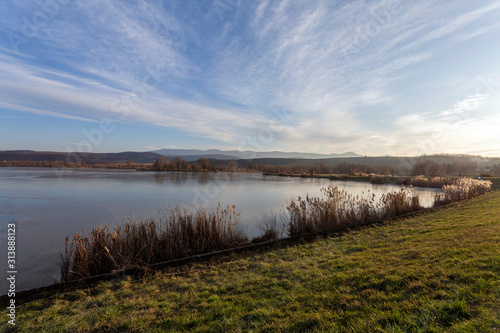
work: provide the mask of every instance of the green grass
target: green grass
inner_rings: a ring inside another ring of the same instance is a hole
[[[185,274],[154,277],[143,282],[134,283],[128,279],[101,282],[94,289],[83,289],[71,294],[36,301],[18,309],[17,330],[30,332],[197,331],[219,331],[224,332],[259,331],[410,332],[491,332],[500,329],[500,191],[476,199],[415,217],[349,232],[337,237],[322,238],[317,241],[260,253],[235,256],[221,265],[195,264],[183,267]],[[4,314],[0,320],[4,332],[10,330]]]

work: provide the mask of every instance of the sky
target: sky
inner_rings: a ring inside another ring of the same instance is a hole
[[[21,149],[80,152],[148,151],[163,148],[281,151],[332,153],[354,152],[367,156],[454,153],[500,156],[500,1],[492,1],[391,1],[207,0],[123,1],[117,0],[1,0],[0,8],[0,151]]]

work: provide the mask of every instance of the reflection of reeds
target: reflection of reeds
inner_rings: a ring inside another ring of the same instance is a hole
[[[327,198],[312,198],[308,196],[304,199],[299,197],[296,203],[294,200],[287,208],[289,213],[288,218],[287,229],[289,236],[295,236],[307,233],[334,230],[354,226],[371,222],[384,218],[388,218],[415,211],[422,209],[417,198],[412,189],[406,191],[404,187],[398,192],[391,192],[383,195],[380,200],[376,203],[374,193],[365,197],[357,195],[355,196],[330,185],[329,187],[322,190]]]
[[[436,206],[473,198],[479,195],[489,192],[491,189],[492,183],[489,181],[467,178],[459,178],[452,184],[443,186],[443,194],[436,196],[434,204]]]
[[[76,234],[70,243],[66,238],[66,251],[62,258],[61,271],[62,281],[67,281],[125,269],[143,267],[153,263],[231,248],[247,244],[248,240],[239,227],[239,216],[234,207],[222,209],[220,203],[216,210],[208,213],[203,207],[192,213],[185,208],[175,208],[165,214],[158,222],[153,220],[134,222],[133,221],[117,227],[112,231],[106,226],[93,229],[89,238],[81,234]]]

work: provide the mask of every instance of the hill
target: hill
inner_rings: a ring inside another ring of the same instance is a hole
[[[187,159],[192,156],[196,156],[199,158],[214,158],[227,160],[228,159],[244,159],[267,158],[275,158],[279,159],[283,158],[306,159],[334,158],[353,157],[361,157],[361,155],[351,152],[339,154],[321,154],[311,153],[289,152],[274,151],[268,152],[260,152],[247,150],[243,151],[236,150],[226,151],[215,149],[206,150],[188,149],[159,149],[152,152],[167,156],[174,157],[179,156]],[[219,157],[212,157],[217,156]]]
[[[480,166],[492,165],[500,163],[500,158],[494,158],[471,156],[437,155],[435,156],[405,157],[358,157],[354,158],[348,157],[313,159],[281,158],[257,158],[249,160],[241,160],[237,161],[239,165],[246,166],[251,163],[256,164],[274,165],[293,166],[315,166],[323,164],[327,166],[336,166],[343,163],[364,165],[371,166],[386,166],[398,168],[407,168],[412,166],[419,161],[432,161],[441,164],[452,164],[456,162],[471,162],[476,163]]]
[[[85,332],[100,331],[311,331],[368,332],[490,332],[500,329],[500,219],[500,191],[471,200],[419,215],[353,231],[337,236],[285,248],[277,248],[257,254],[238,255],[212,264],[194,264],[179,270],[164,271],[147,280],[133,282],[130,278],[99,283],[96,287],[33,302],[17,310],[17,322],[21,330],[46,332],[65,331]],[[4,314],[0,320],[5,327],[7,318]]]
[[[116,153],[74,153],[58,152],[36,151],[25,150],[23,151],[0,151],[0,161],[51,161],[74,162],[94,163],[99,162],[108,162],[112,163],[125,162],[129,161],[139,163],[153,163],[158,158],[163,156],[161,155],[150,152],[132,152],[132,151]]]

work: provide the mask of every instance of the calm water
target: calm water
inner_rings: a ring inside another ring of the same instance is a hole
[[[394,185],[373,185],[368,183],[268,176],[245,173],[161,173],[100,169],[86,169],[64,170],[33,168],[0,168],[0,251],[2,272],[7,273],[7,224],[15,221],[17,228],[17,291],[51,284],[60,277],[58,263],[63,250],[65,238],[79,232],[89,233],[93,227],[106,224],[116,225],[133,215],[141,218],[154,217],[166,208],[179,205],[194,207],[202,205],[208,208],[215,207],[219,201],[222,205],[235,204],[238,211],[242,213],[241,222],[249,238],[259,234],[258,223],[263,215],[284,210],[290,200],[307,194],[319,196],[321,188],[333,184],[354,194],[365,193],[369,190],[379,196],[384,193],[401,188]],[[419,189],[418,193],[425,206],[431,204],[436,189]],[[1,278],[0,295],[8,291],[6,279]]]

